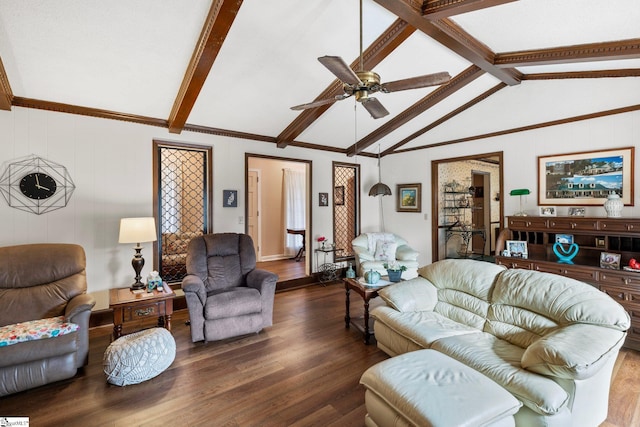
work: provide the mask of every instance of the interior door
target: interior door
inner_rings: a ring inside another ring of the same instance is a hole
[[[259,211],[260,188],[259,184],[259,171],[255,170],[250,170],[248,173],[247,189],[248,195],[248,207],[247,228],[248,234],[253,240],[257,260],[261,262],[260,245],[260,230]]]
[[[472,171],[472,185],[474,186],[473,203],[473,228],[484,230],[484,235],[472,235],[472,245],[473,253],[477,254],[488,255],[487,250],[487,244],[490,240],[491,236],[489,227],[490,223],[490,203],[487,197],[491,194],[490,181],[490,175],[485,172]]]

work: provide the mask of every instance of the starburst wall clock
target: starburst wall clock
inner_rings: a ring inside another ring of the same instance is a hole
[[[60,164],[34,155],[24,158],[20,158],[9,162],[0,177],[0,191],[9,205],[14,208],[39,215],[59,209],[67,206],[75,187],[66,167]]]

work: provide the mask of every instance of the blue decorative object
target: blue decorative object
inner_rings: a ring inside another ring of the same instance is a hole
[[[401,279],[402,271],[400,270],[387,270],[388,275],[390,283],[391,282],[399,282]]]
[[[577,244],[573,243],[569,245],[564,245],[558,242],[553,245],[553,250],[555,254],[558,258],[558,262],[562,263],[573,264],[572,259],[578,254],[579,248]]]
[[[346,272],[346,277],[349,278],[355,278],[356,276],[356,274],[353,268],[351,263],[349,263],[349,266],[347,271]]]
[[[365,280],[367,284],[376,284],[379,280],[381,276],[380,273],[374,270],[370,270],[366,272],[365,271],[364,276]]]

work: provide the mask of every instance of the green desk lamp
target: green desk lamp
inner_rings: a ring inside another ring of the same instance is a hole
[[[523,209],[522,200],[522,196],[530,194],[530,190],[528,189],[515,189],[510,191],[510,195],[513,196],[520,196],[520,211],[517,213],[513,215],[515,216],[527,216]]]

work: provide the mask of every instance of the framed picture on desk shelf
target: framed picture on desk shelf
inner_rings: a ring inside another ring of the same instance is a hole
[[[507,240],[506,243],[506,249],[510,255],[507,256],[518,258],[528,258],[528,247],[526,241],[519,241]]]

